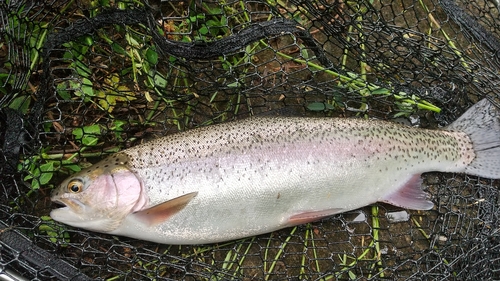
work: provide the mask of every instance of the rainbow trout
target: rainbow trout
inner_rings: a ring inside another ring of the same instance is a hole
[[[384,202],[409,209],[428,210],[434,206],[421,189],[421,173],[432,171],[462,173],[495,179],[500,178],[500,122],[497,109],[488,100],[482,100],[444,130],[429,130],[409,127],[389,122],[370,120],[327,118],[260,117],[199,128],[163,137],[109,156],[100,162],[71,176],[52,192],[52,201],[65,206],[52,210],[50,215],[56,221],[93,231],[125,236],[167,244],[194,244],[220,242],[265,233],[355,209],[377,202]]]

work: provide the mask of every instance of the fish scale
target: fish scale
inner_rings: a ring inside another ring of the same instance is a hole
[[[446,130],[426,130],[383,121],[356,119],[281,117],[257,117],[199,128],[161,138],[124,150],[65,180],[51,198],[67,207],[52,210],[52,218],[71,225],[97,231],[170,244],[212,243],[260,234],[311,221],[378,202],[384,202],[405,208],[426,210],[433,206],[421,188],[421,174],[430,171],[453,172],[500,178],[499,164],[495,157],[500,157],[500,128],[497,111],[488,101],[483,100],[468,111]],[[96,198],[92,193],[105,194],[108,189],[110,196],[118,196],[107,201],[118,203],[108,210],[110,203],[102,204],[103,198]],[[120,182],[122,186],[113,183]]]

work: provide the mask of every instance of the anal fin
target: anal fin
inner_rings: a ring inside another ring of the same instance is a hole
[[[136,218],[138,220],[150,226],[154,226],[163,222],[184,208],[199,192],[192,192],[170,200],[147,209],[136,212],[133,214]]]
[[[346,211],[345,209],[341,208],[333,208],[331,209],[323,210],[319,211],[315,211],[305,212],[294,215],[289,218],[287,222],[287,226],[291,226],[303,224],[319,220],[326,217],[341,213]]]
[[[433,208],[434,204],[430,201],[426,200],[428,194],[423,191],[421,186],[423,181],[420,174],[416,174],[411,177],[406,183],[394,192],[383,197],[380,202],[390,203],[389,204],[404,208],[418,210],[429,210]]]

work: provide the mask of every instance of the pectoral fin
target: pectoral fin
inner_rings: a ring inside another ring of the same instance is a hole
[[[172,216],[184,208],[199,192],[192,192],[170,200],[147,209],[136,212],[133,214],[136,218],[138,220],[150,226],[154,226],[165,221]]]

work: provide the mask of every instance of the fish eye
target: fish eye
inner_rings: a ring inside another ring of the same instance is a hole
[[[72,181],[68,183],[67,187],[68,191],[72,192],[73,193],[78,193],[82,191],[83,187],[83,182],[80,180],[72,180]]]

